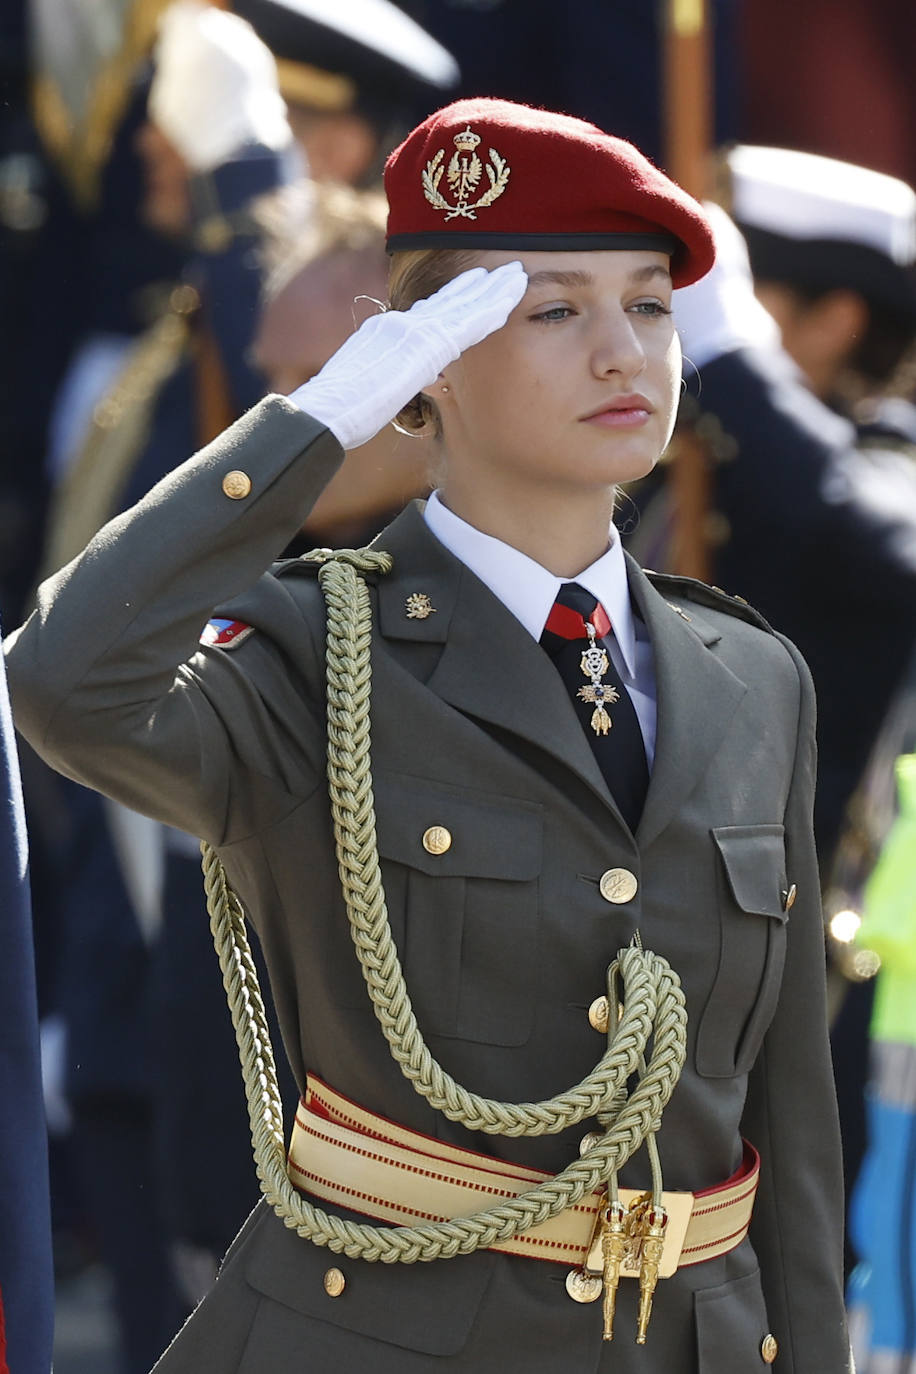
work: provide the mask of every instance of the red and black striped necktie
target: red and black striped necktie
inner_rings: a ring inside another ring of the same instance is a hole
[[[613,629],[605,608],[584,587],[572,582],[562,584],[539,642],[550,654],[573,700],[573,704],[614,800],[631,830],[635,832],[645,800],[649,776],[643,738],[633,703],[617,672],[610,654]]]

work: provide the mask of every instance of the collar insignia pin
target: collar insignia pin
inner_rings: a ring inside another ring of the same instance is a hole
[[[436,613],[436,608],[432,606],[429,596],[425,593],[412,593],[407,598],[405,604],[405,612],[408,619],[425,620],[431,614]]]
[[[423,195],[435,209],[445,211],[445,221],[456,218],[477,219],[476,211],[492,204],[505,190],[511,171],[505,159],[493,148],[489,149],[489,161],[485,168],[490,186],[475,200],[471,200],[479,188],[485,167],[476,150],[481,141],[480,136],[468,127],[454,137],[455,151],[446,167],[444,161],[446,149],[440,149],[428,163],[422,174]],[[444,174],[451,195],[456,203],[451,206],[439,188]]]

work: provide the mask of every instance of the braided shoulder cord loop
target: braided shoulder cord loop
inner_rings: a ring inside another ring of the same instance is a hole
[[[512,1137],[554,1134],[596,1115],[606,1134],[562,1172],[505,1203],[464,1218],[412,1227],[378,1227],[326,1214],[295,1189],[287,1176],[281,1107],[268,1027],[245,930],[244,913],[214,850],[201,844],[208,910],[242,1062],[257,1172],[265,1196],[285,1224],[302,1236],[337,1253],[372,1261],[412,1263],[474,1252],[536,1226],[572,1206],[614,1174],[657,1130],[680,1074],[686,1054],[686,1009],[679,979],[664,959],[634,944],[622,950],[608,972],[609,991],[621,981],[621,1017],[609,1017],[607,1051],[577,1086],[539,1103],[505,1103],[473,1093],[455,1081],[431,1055],[414,1016],[387,915],[377,846],[370,760],[371,608],[363,573],[390,571],[391,557],[371,550],[321,551],[307,557],[320,564],[319,578],[327,605],[328,780],[339,868],[353,942],[376,1016],[395,1062],[416,1091],[447,1117],[473,1131]],[[636,1072],[640,1079],[628,1097],[627,1079]]]

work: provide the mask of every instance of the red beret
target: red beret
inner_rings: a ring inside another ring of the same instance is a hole
[[[564,251],[639,248],[671,253],[674,286],[684,286],[703,276],[714,262],[714,237],[700,205],[628,143],[576,118],[488,97],[455,101],[420,124],[389,157],[384,170],[389,207],[387,250],[455,248]]]

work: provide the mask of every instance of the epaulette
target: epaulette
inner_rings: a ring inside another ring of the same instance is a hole
[[[320,565],[317,561],[311,561],[306,557],[301,556],[297,557],[289,557],[278,560],[274,563],[271,569],[273,576],[280,577],[300,573],[310,574],[317,577]]]
[[[275,562],[271,570],[274,576],[281,577],[293,574],[304,574],[316,578],[322,566],[337,554],[348,562],[356,562],[360,569],[360,579],[370,585],[376,585],[378,581],[379,568],[362,566],[358,562],[365,556],[368,560],[387,557],[370,547],[353,550],[349,549],[333,549],[320,547],[307,552],[297,557],[286,558]]]
[[[646,575],[658,591],[664,596],[675,595],[699,605],[704,606],[733,615],[771,634],[776,633],[768,621],[742,597],[728,594],[720,588],[686,576],[662,573],[644,569]]]

